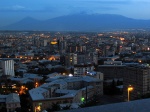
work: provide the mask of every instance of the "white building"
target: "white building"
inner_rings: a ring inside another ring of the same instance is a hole
[[[44,40],[44,46],[47,46],[48,42],[48,40]]]
[[[104,65],[122,65],[122,61],[119,61],[107,60],[108,61],[104,61]]]
[[[6,60],[1,59],[0,62],[0,69],[1,67],[3,71],[3,75],[7,75],[14,76],[15,75],[14,70],[14,60],[4,59]]]
[[[77,64],[79,65],[74,65],[74,76],[78,76],[76,77],[82,76],[87,74],[87,72],[92,71],[94,70],[94,66],[91,64]]]
[[[29,90],[29,94],[32,101],[32,104],[33,110],[37,111],[41,111],[47,109],[47,108],[51,108],[53,103],[66,104],[66,103],[71,105],[73,103],[83,103],[83,101],[81,101],[81,98],[87,98],[87,100],[88,100],[92,99],[93,95],[103,95],[103,80],[87,76],[83,76],[85,77],[67,77],[63,79],[61,79],[55,80],[49,83],[46,83],[36,88]]]

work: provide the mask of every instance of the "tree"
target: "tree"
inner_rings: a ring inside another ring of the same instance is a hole
[[[15,110],[17,112],[22,112],[22,109],[17,107]]]
[[[0,112],[7,112],[7,111],[6,107],[2,107],[0,110]]]
[[[104,94],[111,95],[120,94],[119,90],[116,88],[116,82],[113,80],[111,84],[112,85],[104,85]]]
[[[27,82],[25,85],[28,89],[29,90],[34,88],[34,82]]]
[[[83,102],[83,104],[79,105],[81,108],[87,107],[94,106],[98,103],[97,100],[93,99],[90,100],[86,102]]]
[[[46,77],[48,76],[44,75],[42,80],[39,81],[40,85],[44,84],[46,79],[48,78]]]
[[[28,112],[28,109],[32,107],[31,106],[29,98],[29,94],[22,94],[21,96],[20,94],[21,107],[21,111],[18,112]],[[28,103],[27,104],[27,102],[28,102]]]
[[[69,110],[71,106],[72,105],[67,105],[61,109],[65,110]]]
[[[55,111],[59,111],[60,110],[60,106],[58,102],[56,103],[52,103],[52,109],[50,110]]]

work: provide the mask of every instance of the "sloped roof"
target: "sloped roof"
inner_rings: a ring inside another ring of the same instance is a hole
[[[6,97],[9,95],[0,95],[0,104],[2,101],[2,103],[6,101]]]
[[[48,92],[48,90],[40,87],[36,88],[29,90],[29,93],[33,101],[34,100],[44,99],[43,93]]]
[[[18,94],[14,93],[9,94],[6,98],[6,103],[18,103],[19,102],[20,104],[20,99]]]

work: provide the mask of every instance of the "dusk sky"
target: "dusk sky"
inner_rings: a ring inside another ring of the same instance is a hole
[[[43,20],[49,19],[51,18],[60,16],[65,15],[77,13],[100,14],[119,14],[127,17],[139,19],[150,19],[150,0],[0,0],[0,26],[2,26],[10,24],[18,21],[26,17],[32,17],[36,19]]]

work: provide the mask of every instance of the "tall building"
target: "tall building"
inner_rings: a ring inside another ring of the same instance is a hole
[[[65,53],[67,47],[67,43],[64,39],[63,41],[60,41],[59,44],[59,49],[60,53]]]
[[[44,40],[44,43],[43,41],[44,45],[42,46],[47,46],[48,44],[48,40]]]
[[[86,52],[86,46],[82,45],[81,45],[75,44],[77,45],[68,45],[67,50],[67,52],[73,53],[76,52]]]
[[[77,52],[77,64],[86,63],[86,62],[91,61],[90,60],[88,55],[84,53],[79,52],[78,54]],[[87,57],[89,60],[87,61],[86,60]]]
[[[124,69],[125,65],[109,65],[105,64],[107,65],[99,65],[98,67],[98,71],[102,72],[103,74],[104,72],[104,78],[105,80],[109,79],[113,79],[117,78],[118,79],[123,78],[123,75],[127,73],[124,71]]]
[[[139,98],[143,95],[148,94],[146,93],[150,93],[150,68],[149,66],[139,65],[136,65],[132,66],[127,66],[125,69],[125,73],[123,79],[123,95],[126,100],[128,97],[128,92],[127,90],[130,85],[134,88],[133,89],[130,93],[130,100],[133,100]]]
[[[84,52],[78,52],[77,55],[77,64],[86,63],[91,63],[98,64],[98,54],[94,52],[86,53],[87,52],[82,53]]]
[[[0,68],[2,68],[3,74],[3,75],[7,75],[14,76],[15,75],[14,70],[14,60],[4,59],[0,59]]]
[[[65,63],[66,61],[66,66],[74,66],[74,64],[77,64],[77,54],[73,53],[67,53],[66,56],[65,61],[66,59]]]
[[[94,52],[90,53],[91,62],[92,62],[97,65],[98,63],[98,53]]]

